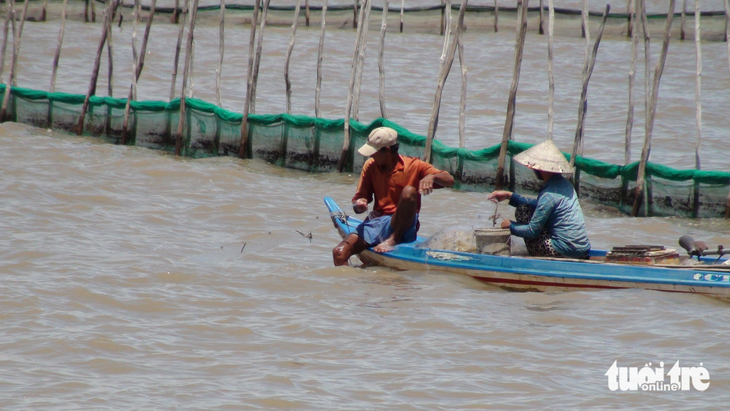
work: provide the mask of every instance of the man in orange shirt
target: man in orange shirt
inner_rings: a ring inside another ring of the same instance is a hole
[[[436,188],[453,186],[455,179],[447,172],[438,170],[430,164],[413,157],[406,157],[398,154],[397,132],[393,128],[379,127],[370,132],[367,143],[359,149],[359,153],[371,158],[364,163],[356,194],[352,199],[354,212],[358,214],[367,211],[369,203],[374,200],[373,210],[361,225],[333,249],[334,266],[347,265],[351,255],[359,253],[373,246],[373,251],[381,253],[391,251],[396,244],[416,241],[419,225],[418,218],[421,202],[421,194],[428,195]]]

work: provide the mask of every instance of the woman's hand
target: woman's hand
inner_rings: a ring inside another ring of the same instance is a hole
[[[494,202],[498,202],[511,199],[512,193],[508,191],[497,190],[493,192],[488,196],[488,200],[490,200]]]

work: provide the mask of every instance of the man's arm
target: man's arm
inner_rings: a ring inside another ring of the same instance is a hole
[[[419,194],[427,195],[431,193],[435,189],[445,187],[452,187],[454,184],[454,179],[452,175],[446,171],[442,171],[436,174],[429,174],[422,178],[419,184]]]
[[[355,213],[360,214],[367,211],[368,205],[373,200],[373,193],[370,173],[368,173],[370,163],[366,162],[363,167],[356,192],[352,199],[353,209]]]

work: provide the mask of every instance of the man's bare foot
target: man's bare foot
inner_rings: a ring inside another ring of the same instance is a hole
[[[395,245],[395,241],[394,240],[388,239],[379,244],[375,247],[374,246],[373,251],[380,253],[382,253],[389,252],[393,250]]]

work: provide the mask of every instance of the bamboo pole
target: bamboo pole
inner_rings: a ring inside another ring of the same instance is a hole
[[[587,110],[587,95],[589,82],[595,65],[598,50],[606,22],[611,7],[607,3],[600,25],[598,34],[595,41],[589,63],[584,73],[583,80],[583,85],[581,93],[577,127],[574,142],[573,149],[570,161],[571,166],[575,165],[576,155],[583,155],[583,149],[584,127]],[[574,186],[576,193],[580,193],[580,170],[576,169],[574,176]],[[590,37],[587,34],[586,38]]]
[[[581,37],[587,39],[586,44],[590,43],[589,42],[590,37],[589,26],[588,28],[589,23],[588,0],[583,0],[583,4],[581,14],[581,26],[582,32]],[[587,52],[588,45],[586,45],[586,54],[585,58],[588,59],[588,50]]]
[[[440,35],[444,35],[445,33],[445,14],[446,10],[445,3],[446,0],[441,0],[441,11],[440,30]]]
[[[384,56],[385,40],[387,24],[387,17],[389,5],[389,0],[384,0],[384,4],[382,16],[380,39],[379,59],[378,62],[380,79],[379,88],[379,97],[381,116],[383,118],[388,118],[385,103],[385,77]]]
[[[91,22],[96,22],[96,17],[95,0],[92,0],[91,3]],[[111,25],[111,22],[110,23]]]
[[[400,31],[402,34],[404,26],[403,20],[404,14],[404,1],[406,0],[401,0],[400,19]]]
[[[176,24],[180,23],[179,22],[179,13],[178,15],[179,7],[179,0],[175,0],[175,5],[173,13],[171,17],[171,23]],[[185,1],[187,2],[187,0],[182,0]],[[257,2],[259,1],[257,0],[256,0]]]
[[[107,93],[108,97],[113,97],[113,61],[112,28],[113,24],[109,24],[107,27],[107,42],[108,64],[108,72]],[[109,136],[111,129],[111,121],[112,107],[107,104],[107,112],[105,120],[105,135]],[[116,6],[111,9],[111,22],[113,23],[116,11],[120,2],[117,2]],[[109,0],[110,3],[113,0]]]
[[[358,24],[358,28],[356,36],[355,44],[351,69],[351,73],[346,104],[344,121],[343,147],[338,164],[338,172],[342,172],[344,168],[347,159],[350,146],[350,117],[352,112],[353,102],[353,97],[355,86],[358,62],[358,58],[362,37],[362,30],[363,24]],[[360,18],[362,19],[364,14],[361,11]]]
[[[726,20],[725,29],[725,39],[727,46],[728,54],[727,52],[729,67],[730,65],[730,1],[724,0],[725,16]],[[728,219],[730,218],[730,192],[726,202],[726,207],[725,218]]]
[[[248,154],[247,146],[248,138],[248,122],[250,102],[252,94],[253,82],[253,71],[255,56],[255,52],[254,48],[258,17],[260,5],[259,0],[256,0],[252,17],[249,44],[249,55],[247,81],[247,87],[246,98],[244,102],[244,108],[242,118],[239,153],[239,158],[245,158]]]
[[[61,50],[64,37],[65,29],[67,6],[68,0],[64,0],[61,18],[61,25],[60,27],[57,48],[54,58],[52,72],[51,81],[50,92],[55,92],[55,84],[58,66],[59,64]]]
[[[629,103],[625,134],[625,159],[624,164],[628,165],[631,158],[631,144],[633,127],[635,103],[634,102],[635,79],[637,59],[638,39],[638,30],[632,30],[631,33],[632,40],[631,57],[631,64],[628,76],[628,97]],[[635,0],[632,0],[631,14],[629,18],[631,27],[634,27],[634,23],[636,19]]]
[[[177,131],[176,134],[176,142],[175,155],[178,156],[181,154],[182,146],[183,132],[185,127],[186,109],[186,99],[185,94],[188,77],[192,59],[194,35],[194,30],[199,0],[191,0],[193,1],[190,19],[190,26],[188,34],[186,50],[186,57],[180,94],[180,112]]]
[[[182,0],[184,1],[182,13],[182,22],[179,23],[180,25],[178,32],[178,37],[175,54],[173,66],[172,79],[171,83],[170,96],[169,101],[173,100],[175,96],[175,89],[179,63],[179,59],[183,36],[185,27],[185,23],[188,11],[189,4],[191,0]]]
[[[309,0],[305,0],[305,21],[306,27],[309,27],[310,25],[310,15]]]
[[[512,83],[511,85],[507,108],[507,112],[498,162],[498,167],[496,175],[496,189],[501,189],[504,184],[504,170],[508,144],[512,137],[515,112],[516,99],[516,95],[519,83],[519,79],[527,27],[527,16],[528,0],[518,0],[518,7],[521,6],[522,15],[521,13],[520,27],[515,44],[515,60]]]
[[[41,22],[45,22],[46,20],[48,0],[44,0],[42,11],[40,19]]]
[[[3,32],[4,32],[2,45],[0,48],[0,83],[2,83],[2,77],[4,69],[5,56],[8,40],[10,22],[12,17],[13,25],[14,28],[15,17],[14,19],[14,11],[10,1],[8,1],[7,4],[8,11],[6,17]],[[13,32],[14,35],[14,29]]]
[[[358,22],[359,18],[358,13],[358,0],[354,0],[354,6],[353,29],[357,29],[358,27]],[[363,2],[366,0],[362,0]]]
[[[194,69],[196,44],[195,39],[193,39],[191,51],[190,55],[189,70],[189,87],[187,87],[187,98],[193,98],[195,89],[195,71]],[[192,20],[191,25],[192,27]]]
[[[637,192],[632,210],[632,216],[637,216],[645,190],[645,180],[646,164],[648,160],[650,151],[651,136],[656,112],[656,106],[658,98],[659,84],[666,60],[667,53],[671,34],[671,26],[674,12],[675,0],[670,0],[669,12],[666,23],[664,40],[659,60],[655,68],[651,99],[651,104],[649,117],[649,121],[642,151],[642,155],[638,171],[636,188]]]
[[[220,20],[219,27],[220,25],[219,38],[219,57],[216,72],[216,80],[217,102],[218,107],[222,107],[221,88],[221,81],[222,67],[224,56],[224,31],[225,19],[226,7],[225,0],[220,0],[221,7],[220,16]]]
[[[700,151],[702,132],[702,114],[701,91],[701,79],[703,68],[702,64],[701,45],[700,16],[701,16],[699,0],[695,0],[694,19],[694,38],[696,53],[696,81],[695,94],[696,116],[696,134],[695,157],[695,170],[701,170]],[[693,217],[698,217],[700,204],[700,188],[699,184],[695,179],[693,190]]]
[[[543,0],[540,0],[539,11],[539,33],[540,35],[544,35],[544,9]]]
[[[459,123],[459,148],[465,148],[465,116],[466,110],[467,90],[468,70],[466,62],[463,39],[463,25],[459,25],[457,28],[457,42],[461,72],[461,82],[462,84],[460,100]],[[461,178],[461,173],[459,173],[459,178]]]
[[[680,37],[681,40],[684,40],[686,36],[685,30],[685,26],[686,6],[687,0],[683,0],[682,7],[681,16]]]
[[[356,77],[354,88],[352,116],[356,121],[359,121],[359,109],[360,95],[366,50],[367,48],[367,41],[369,29],[369,23],[372,4],[372,0],[365,0],[363,3],[364,11],[360,9],[360,13],[364,15],[359,23],[362,24],[360,46],[358,55]]]
[[[17,79],[16,75],[17,71],[17,62],[21,47],[21,42],[23,27],[26,18],[29,1],[25,0],[21,20],[18,26],[16,37],[14,28],[14,39],[13,56],[10,68],[8,82],[6,87],[1,109],[0,110],[0,122],[8,121],[9,117],[7,112],[7,108],[11,92],[11,84],[13,87],[17,85]],[[11,7],[14,6],[14,1],[11,0]],[[15,18],[15,13],[13,13],[13,21]]]
[[[85,0],[84,13],[84,22],[89,22],[89,15],[88,15],[90,4],[89,5],[90,0]]]
[[[445,83],[452,66],[458,44],[458,40],[463,30],[463,25],[466,8],[468,0],[463,0],[460,6],[458,21],[458,30],[451,43],[447,52],[446,60],[444,60],[440,66],[440,73],[433,104],[429,127],[423,155],[423,160],[429,163],[432,161],[432,144],[437,130],[442,94]]]
[[[628,26],[627,29],[627,37],[633,38],[634,32],[635,9],[635,4],[636,0],[629,0],[627,6],[627,16],[628,14],[627,21]]]
[[[450,46],[450,39],[452,31],[451,28],[451,4],[450,0],[442,0],[442,2],[445,2],[445,6],[443,10],[445,12],[442,16],[442,29],[441,33],[444,37],[444,40],[442,48],[442,54],[440,58],[440,64],[444,64],[448,50]]]
[[[301,0],[297,0],[295,8],[292,26],[291,31],[290,42],[287,51],[285,62],[284,75],[285,79],[286,97],[286,113],[291,115],[291,96],[292,92],[291,87],[291,82],[289,76],[289,68],[291,55],[294,47],[296,34],[298,23],[299,16],[300,12]]]
[[[320,104],[321,86],[323,74],[322,71],[322,67],[324,51],[324,43],[326,27],[326,15],[328,4],[328,0],[323,0],[321,27],[318,51],[317,64],[317,75],[315,95],[315,117],[321,117]]]
[[[256,96],[258,75],[263,44],[264,32],[267,22],[267,16],[269,8],[270,0],[265,0],[262,12],[262,17],[259,30],[260,32],[257,43],[254,63],[252,83],[252,91],[250,105],[250,112],[255,113]]]
[[[499,31],[498,28],[498,17],[499,11],[498,0],[494,0],[494,31],[495,33]]]
[[[554,5],[553,0],[548,0],[549,13],[548,14],[548,74],[549,86],[548,109],[548,130],[547,139],[551,141],[553,140],[554,110],[554,98],[555,86],[553,68],[553,44],[554,22]]]
[[[127,144],[129,136],[129,130],[128,123],[131,106],[131,101],[137,98],[136,94],[137,84],[142,70],[144,66],[144,62],[148,40],[156,9],[156,0],[151,0],[150,10],[143,38],[139,57],[136,61],[136,65],[133,73],[132,82],[125,107],[125,110],[123,124],[123,131],[122,144]],[[139,17],[139,7],[136,11]]]
[[[61,22],[58,39],[57,47],[53,62],[52,72],[50,86],[50,92],[54,94],[57,73],[62,45],[64,37],[65,29],[67,6],[68,0],[64,0],[61,17]],[[49,128],[53,128],[53,108],[54,102],[50,99],[48,100],[47,123]]]
[[[81,135],[83,133],[85,117],[89,106],[90,97],[95,94],[102,52],[107,38],[108,27],[111,23],[111,11],[114,5],[119,0],[112,0],[107,7],[104,18],[101,36],[97,50],[95,61],[91,76],[90,85],[85,98],[79,118],[78,122],[74,129],[77,135]]]
[[[649,122],[651,99],[651,93],[650,89],[651,81],[651,64],[650,45],[651,41],[650,37],[650,33],[648,29],[648,25],[645,0],[640,0],[640,10],[642,27],[642,31],[644,39],[644,72],[645,76],[644,80],[645,124],[645,136],[647,132]]]

